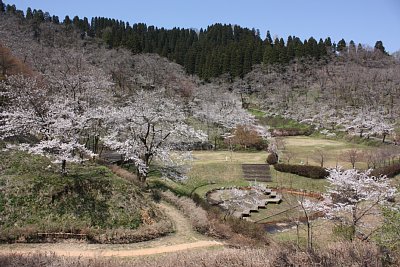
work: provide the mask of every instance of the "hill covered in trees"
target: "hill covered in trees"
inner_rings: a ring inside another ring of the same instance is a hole
[[[384,138],[397,132],[399,112],[399,65],[396,57],[387,55],[382,43],[378,41],[374,49],[342,40],[335,44],[329,39],[303,42],[296,37],[289,37],[286,43],[283,39],[272,40],[269,33],[264,41],[257,30],[250,30],[237,26],[217,24],[200,31],[181,29],[166,30],[140,24],[130,25],[120,21],[103,18],[83,19],[66,17],[61,24],[58,18],[40,10],[27,10],[26,14],[9,5],[4,7],[0,17],[2,42],[19,60],[10,65],[20,66],[22,61],[33,70],[40,73],[53,72],[52,66],[73,65],[82,60],[110,77],[119,93],[143,89],[164,88],[169,97],[178,95],[183,97],[183,105],[189,105],[192,100],[210,110],[209,104],[222,105],[226,101],[237,99],[243,107],[261,109],[271,116],[281,116],[311,124],[314,128],[345,132],[365,137],[373,135]],[[221,130],[211,131],[208,122],[205,128],[211,141],[217,143],[215,138],[220,138]],[[191,60],[192,72],[185,64],[191,51],[202,51]],[[252,58],[251,63],[244,64],[243,58]],[[2,73],[6,74],[7,64],[4,60]],[[239,63],[233,65],[232,57],[237,57]],[[137,48],[131,50],[133,42]]]
[[[5,5],[0,1],[0,11],[17,15],[20,19],[32,24],[35,37],[40,38],[41,34],[39,24],[46,22],[64,25],[67,31],[73,29],[79,31],[82,39],[88,36],[103,39],[109,48],[125,47],[134,54],[145,53],[156,53],[183,66],[188,74],[195,74],[205,80],[228,73],[231,77],[242,77],[251,71],[253,66],[261,63],[269,65],[278,64],[287,64],[295,59],[306,58],[329,61],[337,53],[345,51],[360,51],[364,49],[361,44],[356,45],[354,41],[347,42],[343,39],[335,43],[330,37],[317,39],[313,37],[303,40],[295,36],[289,36],[286,41],[282,38],[272,38],[269,30],[264,40],[259,30],[244,28],[238,25],[224,24],[215,24],[199,30],[179,28],[168,29],[151,26],[141,23],[130,24],[121,20],[102,17],[93,17],[90,22],[88,18],[71,17],[67,16],[62,20],[56,16],[40,10],[28,8],[25,13],[12,5]],[[377,41],[374,49],[386,53],[382,41]]]

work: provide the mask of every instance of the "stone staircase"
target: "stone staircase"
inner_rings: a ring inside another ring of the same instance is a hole
[[[242,168],[244,177],[245,180],[250,181],[267,182],[271,182],[272,180],[270,173],[270,169],[268,164],[242,164]]]
[[[255,205],[247,208],[241,211],[237,211],[232,215],[238,218],[243,218],[250,217],[252,212],[258,212],[259,209],[266,209],[268,204],[278,204],[282,201],[281,196],[275,191],[270,190],[272,189],[267,189],[264,193],[265,196],[259,200],[259,202]]]
[[[124,160],[123,155],[122,155],[117,152],[109,150],[106,150],[102,152],[100,158],[105,161],[112,164],[119,164],[123,162]]]

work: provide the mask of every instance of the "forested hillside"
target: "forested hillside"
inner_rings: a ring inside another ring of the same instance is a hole
[[[347,51],[363,51],[363,46],[352,41],[346,42],[343,38],[335,43],[330,37],[318,38],[311,37],[303,41],[295,36],[289,36],[287,40],[277,37],[272,37],[270,31],[264,39],[260,30],[244,28],[238,25],[215,24],[200,30],[179,28],[168,29],[151,26],[141,23],[130,24],[116,19],[97,17],[91,19],[68,16],[62,19],[43,11],[29,8],[24,12],[11,5],[3,6],[3,10],[9,14],[14,14],[32,25],[35,38],[44,38],[39,26],[43,22],[50,22],[58,25],[63,24],[68,31],[73,29],[79,32],[82,39],[88,36],[102,39],[111,48],[123,47],[135,54],[144,53],[155,53],[183,66],[188,74],[194,74],[206,80],[227,73],[232,77],[242,77],[251,71],[253,66],[261,63],[269,65],[278,64],[289,64],[293,59],[308,58],[319,60],[330,61],[336,53]],[[374,49],[386,53],[382,41],[377,41]]]
[[[165,88],[169,96],[177,94],[183,97],[186,104],[195,99],[220,100],[222,104],[228,92],[240,97],[242,106],[261,109],[271,116],[281,116],[311,124],[320,129],[338,130],[362,136],[376,135],[384,138],[393,133],[398,124],[399,110],[399,64],[395,56],[388,56],[380,40],[373,49],[342,40],[335,44],[328,38],[318,42],[312,38],[303,42],[298,38],[290,36],[286,42],[281,38],[273,40],[269,32],[263,41],[259,32],[238,26],[215,24],[199,31],[175,28],[171,30],[138,24],[131,25],[117,20],[96,17],[89,23],[88,19],[75,17],[71,20],[67,16],[62,23],[58,18],[40,10],[27,10],[26,14],[7,4],[1,13],[2,33],[3,50],[11,49],[20,62],[26,62],[25,71],[36,71],[43,73],[50,71],[52,64],[67,65],[83,59],[90,65],[100,69],[111,78],[120,93],[142,88]],[[208,126],[209,140],[215,139],[209,135],[220,135],[219,131],[211,133]],[[3,77],[7,72],[7,64],[3,63]],[[202,83],[201,78],[206,79],[209,83]],[[17,63],[11,65],[24,66]],[[84,69],[84,64],[78,67]]]

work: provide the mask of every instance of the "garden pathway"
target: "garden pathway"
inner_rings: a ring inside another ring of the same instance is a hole
[[[193,230],[190,223],[187,218],[182,215],[175,207],[165,203],[160,203],[159,205],[173,222],[175,227],[175,233],[164,237],[149,241],[131,244],[88,244],[82,241],[72,240],[67,240],[63,243],[47,244],[14,244],[0,245],[0,254],[10,254],[53,253],[59,256],[82,257],[92,258],[97,257],[130,257],[150,255],[180,251],[197,248],[203,248],[219,246],[223,246],[222,242],[201,235]]]

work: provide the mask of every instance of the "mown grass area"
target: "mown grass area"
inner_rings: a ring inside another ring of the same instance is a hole
[[[334,232],[335,224],[332,222],[323,218],[319,218],[312,221],[311,224],[311,229],[313,241],[313,247],[316,249],[324,249],[336,241],[343,241],[342,237]],[[276,233],[270,236],[272,239],[280,243],[288,243],[297,244],[301,247],[306,248],[307,246],[307,226],[303,223],[298,224],[298,232],[295,225],[289,228],[284,231]]]
[[[260,120],[261,123],[269,126],[273,129],[295,129],[306,130],[310,130],[312,126],[308,125],[309,124],[300,123],[294,120],[286,118],[279,116],[274,116],[270,117],[265,117]]]
[[[88,162],[81,164],[67,164],[68,175],[62,175],[59,171],[59,166],[51,163],[49,159],[39,156],[35,156],[22,152],[1,152],[0,173],[0,241],[14,242],[20,239],[34,242],[38,232],[52,233],[61,232],[80,234],[86,234],[99,241],[98,236],[111,229],[133,231],[145,223],[162,221],[163,215],[147,199],[135,185],[114,175],[108,168]]]
[[[254,115],[256,119],[263,119],[265,117],[266,113],[264,111],[257,109],[251,108],[247,110],[250,114]]]
[[[207,192],[215,188],[234,186],[246,186],[250,183],[244,180],[241,164],[247,163],[264,164],[268,153],[264,151],[254,152],[241,152],[219,151],[195,151],[193,154],[193,160],[191,169],[188,175],[188,180],[182,183],[178,183],[167,180],[163,180],[158,177],[153,177],[149,178],[149,184],[153,187],[163,187],[168,188],[180,195],[185,195],[189,196],[195,193],[200,196],[204,197]],[[278,172],[271,166],[270,171],[273,181],[265,184],[270,187],[280,187],[298,189],[304,189],[310,191],[325,192],[326,180],[320,179],[312,179],[292,174],[286,173]]]
[[[328,184],[325,179],[314,179],[301,176],[289,173],[285,173],[277,171],[271,166],[271,173],[273,182],[267,183],[268,186],[276,188],[284,188],[300,190],[305,190],[313,192],[325,192],[326,188]]]
[[[255,163],[264,164],[268,153],[264,151],[248,152],[250,151],[194,151],[192,166],[188,175],[189,179],[181,184],[168,181],[161,182],[169,188],[175,188],[178,193],[184,195],[189,195],[195,192],[204,197],[206,192],[215,188],[231,186],[244,186],[249,184],[243,178],[241,164],[246,163]],[[287,155],[291,154],[290,164],[306,164],[320,166],[317,150],[323,151],[324,155],[324,167],[334,167],[337,165],[346,168],[351,168],[351,164],[343,154],[352,149],[356,149],[362,153],[376,148],[342,141],[303,136],[293,136],[282,138],[286,146],[281,153],[280,161],[287,164]],[[288,173],[277,172],[271,165],[272,182],[267,183],[267,186],[274,187],[279,187],[308,190],[308,191],[325,192],[327,183],[325,179],[312,179]],[[367,167],[365,160],[360,156],[356,163],[356,168],[362,169]],[[156,181],[160,182],[157,178],[149,181]]]
[[[364,145],[356,144],[343,141],[332,140],[305,136],[294,136],[282,138],[285,144],[285,147],[282,153],[281,161],[287,163],[289,153],[291,157],[290,162],[292,164],[306,164],[320,166],[320,156],[318,152],[321,151],[324,157],[324,167],[330,167],[341,166],[344,168],[351,168],[351,164],[346,153],[350,150],[355,149],[360,152],[356,162],[355,167],[359,169],[366,169],[367,165],[362,156],[364,152],[376,149],[376,148]]]

